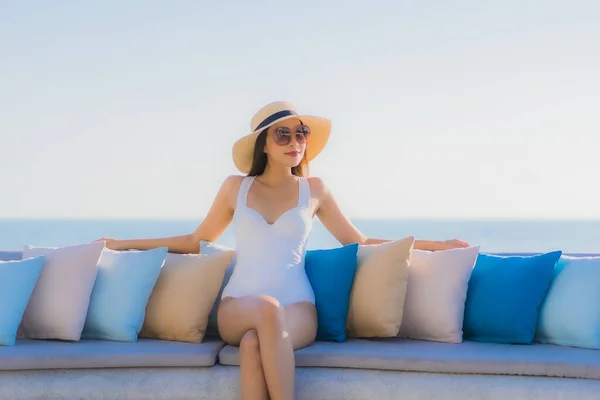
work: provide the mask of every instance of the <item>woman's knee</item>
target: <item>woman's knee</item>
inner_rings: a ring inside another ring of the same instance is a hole
[[[282,306],[279,301],[272,297],[268,296],[257,296],[256,301],[256,310],[258,319],[257,324],[258,326],[263,325],[283,325],[285,322],[285,310]]]

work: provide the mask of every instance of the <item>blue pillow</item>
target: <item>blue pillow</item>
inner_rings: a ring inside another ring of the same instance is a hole
[[[342,342],[346,340],[346,322],[349,309],[350,295],[357,267],[358,244],[353,244],[333,249],[311,250],[306,252],[305,267],[308,278],[315,294],[315,299],[318,321],[316,340],[325,341]]]
[[[532,344],[535,334],[539,310],[554,275],[554,268],[562,253],[560,250],[531,256],[504,256],[485,254],[479,255],[472,273],[468,287],[463,328],[465,339],[474,341],[513,344]]]
[[[16,343],[16,335],[29,301],[42,270],[45,258],[44,256],[38,256],[21,260],[5,261],[0,261],[0,345],[11,346]]]
[[[555,267],[555,275],[541,308],[536,335],[536,341],[552,344],[593,349],[600,349],[600,257],[572,257],[563,255]]]
[[[98,273],[91,297],[85,324],[81,338],[118,341],[135,342],[144,322],[146,306],[165,260],[167,253],[167,247],[162,247],[144,251],[115,251],[108,249],[104,249],[98,267]]]

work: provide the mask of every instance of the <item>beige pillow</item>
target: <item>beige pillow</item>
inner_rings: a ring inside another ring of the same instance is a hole
[[[376,245],[360,245],[358,253],[358,266],[350,298],[350,304],[347,322],[348,337],[393,337],[397,335],[402,321],[404,304],[407,289],[408,269],[415,240],[411,235],[403,239]]]
[[[230,251],[212,255],[184,254],[177,254],[169,253],[149,300],[146,309],[145,321],[138,337],[194,343],[201,343],[205,335],[210,314],[220,289],[225,272],[233,256],[234,251]]]
[[[24,246],[22,259],[38,256],[45,256],[45,261],[41,274],[30,299],[20,325],[19,336],[34,339],[52,339],[72,341],[79,341],[84,326],[90,301],[90,297],[95,283],[99,261],[105,245],[104,241],[56,248]]]

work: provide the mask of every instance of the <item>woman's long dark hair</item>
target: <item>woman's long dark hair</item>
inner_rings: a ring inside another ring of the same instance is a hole
[[[253,156],[253,160],[251,168],[247,176],[255,176],[262,175],[266,168],[268,160],[264,150],[266,143],[268,131],[266,127],[258,136],[255,142],[255,146]],[[302,160],[299,165],[291,168],[292,174],[301,177],[307,176],[308,163],[306,157],[306,151]]]

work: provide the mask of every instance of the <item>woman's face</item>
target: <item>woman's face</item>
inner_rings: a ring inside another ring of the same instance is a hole
[[[291,118],[280,122],[268,128],[265,149],[269,162],[273,162],[291,168],[299,165],[303,159],[306,151],[307,141],[310,131],[309,127],[296,118]]]

